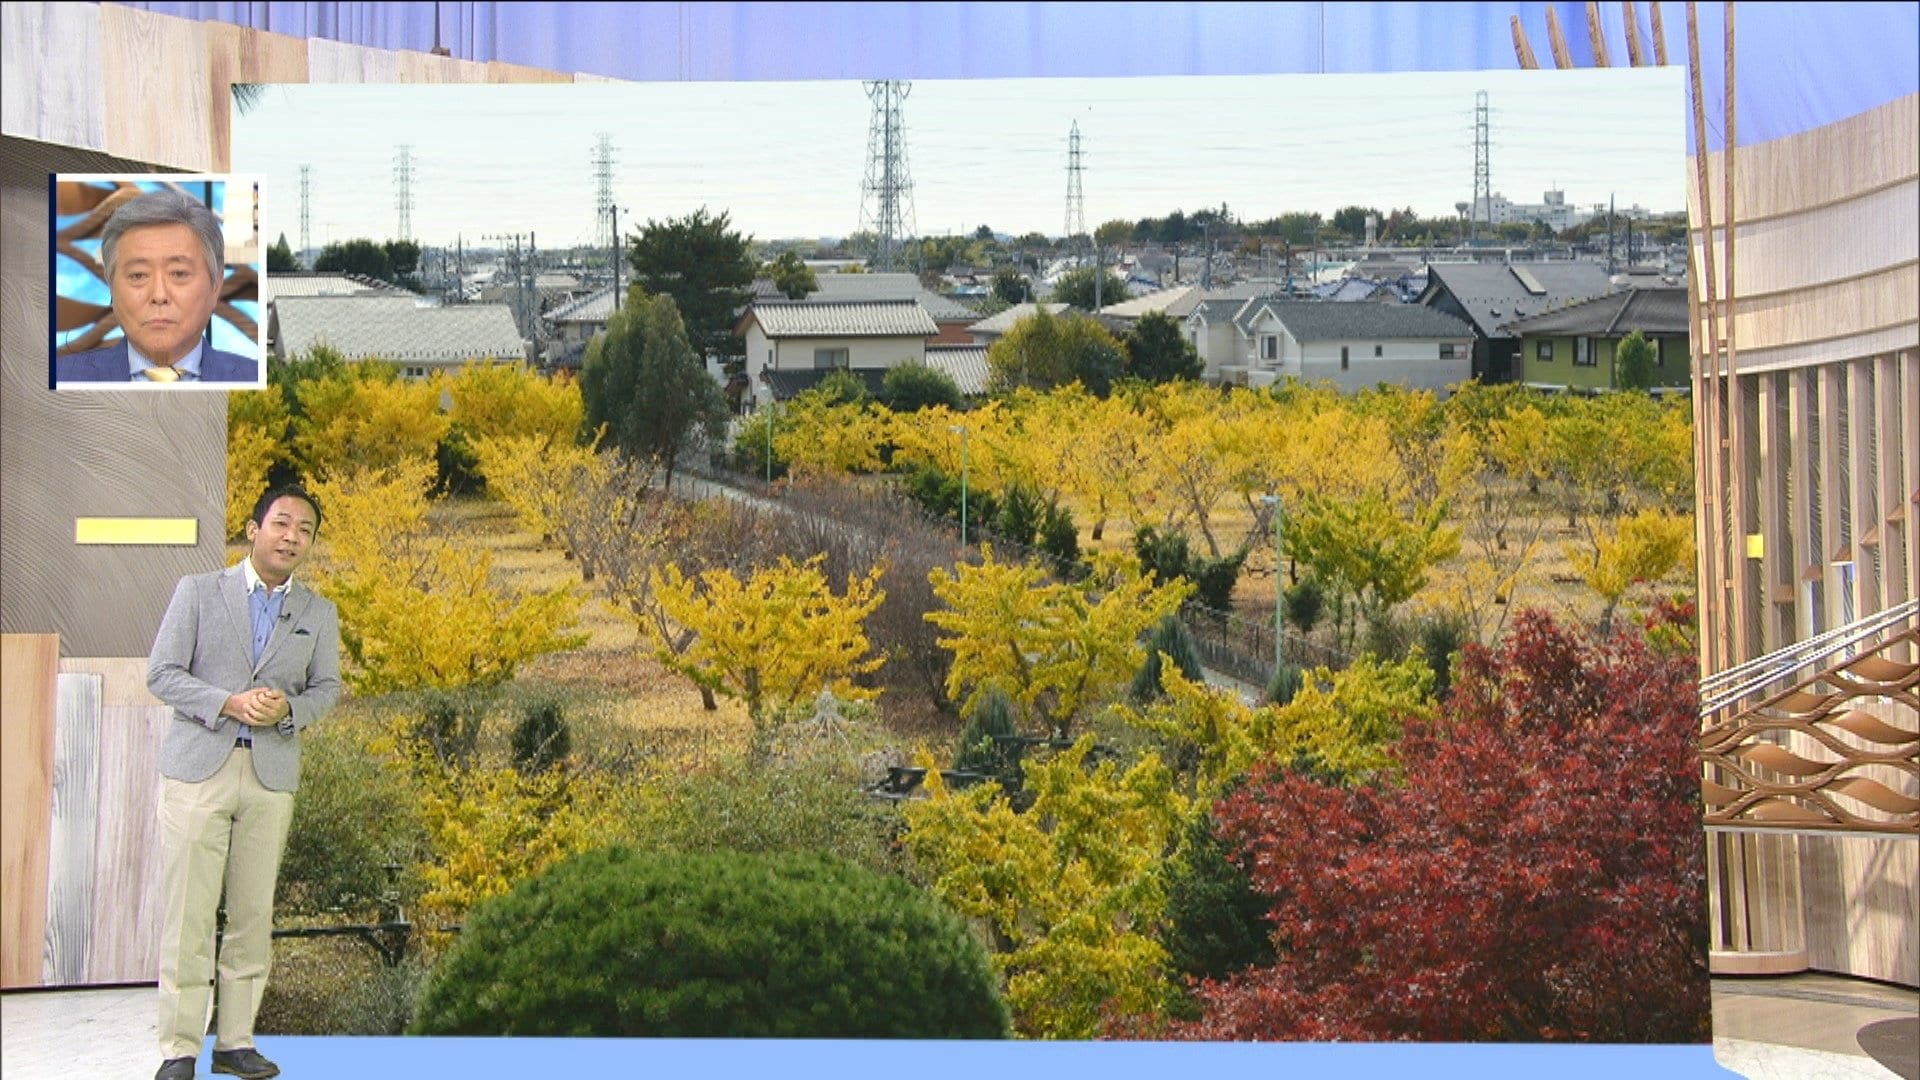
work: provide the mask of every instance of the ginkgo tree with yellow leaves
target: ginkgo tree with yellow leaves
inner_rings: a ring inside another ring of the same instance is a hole
[[[1024,790],[1033,804],[1018,812],[997,783],[948,792],[935,769],[928,772],[928,799],[907,804],[904,843],[919,876],[957,912],[986,926],[995,947],[992,959],[1004,978],[1017,1029],[1027,1038],[1092,1039],[1107,1025],[1162,1016],[1176,995],[1165,949],[1155,935],[1166,905],[1165,869],[1190,805],[1174,786],[1172,772],[1152,753],[1125,768],[1113,759],[1092,763],[1093,739],[1086,737],[1048,760],[1024,762]]]
[[[1147,629],[1178,609],[1193,587],[1183,579],[1161,584],[1143,574],[1129,555],[1098,558],[1094,574],[1076,583],[1052,581],[1037,562],[1013,563],[997,561],[988,546],[980,563],[933,569],[929,579],[944,607],[924,617],[947,634],[939,643],[955,655],[948,679],[948,695],[966,710],[988,689],[998,689],[1056,736],[1065,738],[1082,707],[1124,687],[1145,658],[1139,639]]]
[[[672,563],[651,572],[651,591],[667,617],[694,636],[690,644],[678,650],[655,628],[658,660],[702,687],[743,701],[760,740],[770,733],[778,708],[829,690],[842,699],[868,700],[876,693],[853,683],[854,677],[876,669],[883,660],[872,655],[862,623],[885,599],[877,584],[884,568],[878,566],[866,578],[849,579],[843,592],[836,596],[820,567],[823,556],[797,565],[783,556],[777,564],[752,571],[744,580],[729,569],[713,569],[689,579]]]
[[[316,589],[339,606],[342,641],[351,662],[343,677],[359,693],[497,685],[510,679],[522,663],[542,654],[576,647],[586,639],[573,631],[580,599],[572,588],[525,592],[503,589],[491,581],[491,560],[485,551],[459,547],[432,533],[427,518],[434,465],[430,460],[413,457],[383,468],[355,470],[313,480],[310,486],[327,511],[327,527],[315,561]]]

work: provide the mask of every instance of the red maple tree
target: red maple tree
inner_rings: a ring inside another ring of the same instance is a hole
[[[1595,639],[1533,611],[1522,615],[1498,652],[1468,647],[1454,691],[1433,723],[1410,722],[1394,754],[1405,770],[1397,782],[1344,788],[1288,772],[1268,771],[1214,808],[1221,831],[1269,905],[1277,962],[1195,987],[1204,1014],[1172,1034],[1202,1039],[1690,1042],[1709,1038],[1710,1012],[1694,661],[1686,649],[1653,647],[1637,632]]]

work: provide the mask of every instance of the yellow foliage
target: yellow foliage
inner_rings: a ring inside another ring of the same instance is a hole
[[[775,566],[755,571],[745,582],[726,569],[710,570],[690,580],[674,564],[650,573],[653,593],[667,617],[696,636],[691,644],[677,650],[655,624],[646,624],[656,641],[660,661],[703,687],[744,700],[757,731],[765,731],[782,706],[806,699],[825,689],[844,699],[869,700],[876,692],[852,685],[853,676],[877,669],[883,658],[872,655],[862,623],[885,599],[877,584],[885,568],[877,565],[865,579],[849,578],[843,595],[835,596],[820,568],[824,555],[797,566],[784,557]]]
[[[451,420],[471,441],[491,438],[536,438],[551,448],[571,444],[580,432],[584,408],[578,384],[565,380],[551,379],[516,364],[468,364],[445,383],[451,402]]]
[[[1597,554],[1583,576],[1585,581],[1606,602],[1609,612],[1635,583],[1658,581],[1679,570],[1691,570],[1694,564],[1694,523],[1690,516],[1676,515],[1649,508],[1621,521],[1613,534],[1599,538]],[[1569,557],[1578,563],[1582,557],[1570,548]]]
[[[1405,719],[1431,717],[1432,672],[1418,656],[1394,664],[1364,656],[1342,672],[1319,667],[1307,672],[1300,689],[1288,705],[1263,709],[1253,715],[1250,736],[1255,756],[1287,764],[1303,757],[1317,765],[1353,777],[1392,772],[1400,766],[1387,754],[1387,747],[1399,738]]]
[[[442,380],[406,381],[393,376],[391,367],[365,361],[352,370],[336,376],[302,382],[297,392],[304,415],[294,421],[294,451],[309,476],[323,477],[351,469],[376,469],[419,458],[432,460],[452,421],[441,410]]]
[[[963,915],[986,922],[996,943],[994,959],[1005,980],[1018,1031],[1029,1037],[1076,1039],[1095,1038],[1105,1017],[1161,1015],[1173,993],[1165,951],[1153,935],[1166,907],[1165,867],[1191,804],[1173,788],[1172,775],[1151,753],[1124,772],[1111,760],[1089,768],[1090,736],[1050,760],[1025,762],[1025,787],[1035,800],[1028,811],[1015,812],[996,784],[983,784],[952,794],[930,771],[927,800],[907,804],[905,845],[934,891]]]
[[[623,839],[622,785],[604,774],[571,775],[561,768],[525,775],[509,767],[477,767],[444,774],[430,768],[423,770],[422,808],[433,855],[420,870],[425,887],[417,906],[428,927],[459,923],[476,902],[508,892],[518,881],[537,874],[566,857]]]
[[[526,659],[583,644],[585,637],[571,632],[580,601],[573,587],[532,594],[502,590],[491,581],[491,557],[484,551],[458,547],[429,534],[425,525],[432,464],[415,459],[384,469],[355,471],[311,484],[327,511],[324,545],[314,563],[315,587],[340,607],[342,641],[352,662],[345,679],[356,692],[491,685],[506,681]]]
[[[878,405],[829,402],[819,395],[802,394],[780,412],[774,422],[774,451],[781,460],[788,462],[795,475],[871,472],[880,467],[880,449],[889,430],[888,410]]]
[[[281,455],[281,444],[268,430],[249,424],[229,424],[228,431],[227,475],[225,518],[226,538],[231,539],[243,535],[245,525],[258,498],[265,490],[269,470]]]
[[[946,609],[928,613],[924,618],[949,634],[938,643],[955,654],[947,684],[948,695],[968,709],[988,688],[997,688],[1028,711],[1048,715],[1055,730],[1064,732],[1080,708],[1124,685],[1145,658],[1138,641],[1144,631],[1178,608],[1192,590],[1184,579],[1158,586],[1131,564],[1108,563],[1109,575],[1074,584],[1049,582],[1038,563],[1000,563],[987,547],[981,564],[934,569],[928,577]]]

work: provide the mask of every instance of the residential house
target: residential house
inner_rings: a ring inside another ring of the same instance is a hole
[[[1619,342],[1637,329],[1655,349],[1654,387],[1667,389],[1686,388],[1690,383],[1690,357],[1687,292],[1679,287],[1628,288],[1508,323],[1502,329],[1520,338],[1521,382],[1541,388],[1595,390],[1619,386],[1616,356]]]
[[[973,322],[967,327],[973,343],[985,347],[989,347],[1013,328],[1015,324],[1043,309],[1050,315],[1057,315],[1069,309],[1071,305],[1063,303],[1025,303],[1010,307],[990,317]]]
[[[528,357],[508,307],[492,304],[433,306],[412,295],[376,295],[280,296],[271,308],[269,336],[274,343],[271,359],[280,362],[303,354],[317,346],[330,347],[351,362],[377,358],[399,366],[404,377],[420,380],[437,371],[452,371],[467,363],[524,363]]]
[[[1231,301],[1209,301],[1196,310],[1188,325],[1203,324],[1209,349],[1208,376],[1233,385],[1266,386],[1287,378],[1330,383],[1347,392],[1386,383],[1440,391],[1469,380],[1473,330],[1459,319],[1416,305],[1355,303],[1257,298],[1243,302],[1229,317],[1222,317]]]
[[[568,302],[550,311],[545,317],[550,334],[541,366],[551,369],[578,369],[583,365],[587,342],[605,330],[614,309],[613,287],[609,285]]]
[[[1485,383],[1512,382],[1520,373],[1518,338],[1503,328],[1507,324],[1560,306],[1606,294],[1612,288],[1605,268],[1597,263],[1563,262],[1430,264],[1427,283],[1417,303],[1463,320],[1474,328],[1471,375]]]
[[[967,328],[979,319],[978,313],[958,301],[924,288],[916,275],[909,273],[861,273],[857,274],[817,274],[818,289],[796,302],[811,303],[840,303],[913,301],[919,303],[938,328],[934,339],[937,343],[963,345],[973,343]],[[759,278],[751,283],[752,302],[787,299],[769,278]]]
[[[886,369],[905,362],[925,363],[930,339],[937,336],[938,326],[917,300],[852,302],[796,301],[758,299],[743,312],[734,330],[746,341],[747,402],[755,407],[813,385],[832,370],[851,370],[876,386]]]

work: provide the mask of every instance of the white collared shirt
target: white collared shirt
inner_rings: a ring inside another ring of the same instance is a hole
[[[247,594],[251,595],[255,590],[264,586],[264,582],[253,566],[250,555],[243,558],[242,562]],[[291,587],[291,577],[276,588],[271,589],[270,593],[286,593]]]
[[[197,340],[194,346],[186,356],[171,367],[185,379],[200,380],[200,367],[204,345],[204,338]],[[129,339],[128,348],[131,380],[145,380],[145,370],[161,366],[152,362],[140,353]]]

